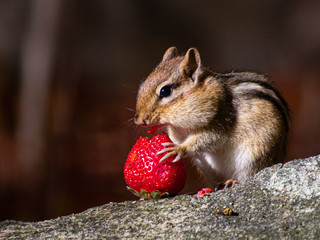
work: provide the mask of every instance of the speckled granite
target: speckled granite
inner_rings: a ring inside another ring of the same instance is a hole
[[[238,185],[233,188],[209,194],[199,199],[192,195],[182,195],[172,198],[158,200],[134,201],[118,203],[112,203],[90,209],[81,213],[41,222],[28,222],[6,221],[0,223],[0,238],[7,239],[142,239],[278,239],[320,239],[320,155],[313,157],[291,161],[285,165],[279,164],[261,171],[255,176],[243,184]],[[212,213],[218,205],[221,209],[228,207],[239,215],[232,216],[216,215]]]

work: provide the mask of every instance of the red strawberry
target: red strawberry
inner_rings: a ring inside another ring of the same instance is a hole
[[[160,126],[161,125],[157,125],[152,127],[146,132],[153,134],[155,134],[157,130]]]
[[[197,194],[197,198],[201,198],[204,197],[205,193],[210,193],[212,190],[209,188],[203,188],[199,190]]]
[[[124,175],[126,183],[131,187],[127,188],[140,197],[145,198],[158,198],[170,195],[174,195],[182,189],[185,183],[186,177],[186,172],[183,160],[174,163],[170,162],[175,158],[173,156],[160,163],[159,161],[163,156],[165,154],[157,155],[157,153],[165,147],[160,144],[168,142],[172,142],[166,133],[164,132],[159,135],[153,136],[151,140],[146,137],[140,137],[131,150],[126,161],[124,169]]]

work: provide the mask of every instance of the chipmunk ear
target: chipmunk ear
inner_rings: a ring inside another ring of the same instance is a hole
[[[163,62],[169,60],[178,56],[178,51],[176,47],[171,47],[167,49],[163,56],[162,61]]]
[[[192,78],[193,74],[197,71],[196,70],[200,68],[201,64],[200,54],[199,54],[198,50],[194,48],[190,48],[185,55],[180,65],[180,69],[183,73],[184,74]]]

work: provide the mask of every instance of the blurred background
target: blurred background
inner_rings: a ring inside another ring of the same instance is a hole
[[[137,199],[126,190],[122,171],[128,153],[139,135],[146,135],[146,131],[135,127],[131,119],[134,113],[136,95],[139,84],[160,61],[165,50],[171,46],[176,46],[184,54],[189,47],[197,47],[202,57],[203,64],[214,71],[250,70],[268,74],[277,84],[290,105],[293,114],[293,121],[287,160],[320,154],[320,0],[280,1],[275,0],[261,1],[250,0],[240,1],[183,1],[169,0],[157,1],[93,0],[89,1],[73,0],[0,0],[0,205],[0,220],[10,219],[34,221],[41,220],[78,212],[113,201]],[[192,168],[188,164],[188,180],[183,192],[195,191],[204,185]]]

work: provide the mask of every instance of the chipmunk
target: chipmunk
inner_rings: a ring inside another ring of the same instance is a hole
[[[279,92],[266,76],[250,72],[213,73],[202,65],[200,55],[197,49],[191,47],[184,56],[179,56],[176,47],[171,47],[164,54],[161,62],[140,86],[137,97],[136,112],[134,118],[135,124],[147,127],[165,127],[168,134],[173,143],[162,144],[166,147],[157,154],[165,154],[160,161],[172,156],[176,156],[173,162],[179,161],[181,157],[190,156],[194,164],[210,186],[214,187],[221,182],[229,186],[238,182],[242,182],[263,168],[283,161],[286,153],[287,138],[290,124],[290,117],[288,105]]]

